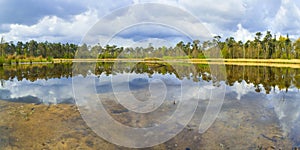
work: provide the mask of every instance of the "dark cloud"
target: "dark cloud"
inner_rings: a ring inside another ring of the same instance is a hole
[[[20,24],[31,25],[37,23],[38,21],[39,20],[45,16],[57,16],[64,19],[68,19],[73,15],[78,14],[87,10],[85,6],[78,2],[72,1],[45,0],[42,1],[38,0],[1,0],[0,3],[0,16],[1,24]]]
[[[118,36],[122,38],[128,39],[132,39],[134,41],[144,40],[150,38],[155,38],[164,39],[172,37],[174,38],[177,37],[181,37],[186,36],[183,34],[176,30],[171,28],[171,27],[159,25],[151,24],[142,24],[144,25],[139,25],[133,26],[130,28],[124,30],[117,35]]]

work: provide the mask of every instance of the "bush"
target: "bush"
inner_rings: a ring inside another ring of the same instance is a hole
[[[4,57],[0,57],[0,66],[3,66],[5,61]]]
[[[18,65],[20,61],[19,58],[17,58],[15,59],[16,65]]]
[[[24,55],[20,55],[16,57],[19,59],[25,59],[25,56]]]
[[[8,58],[6,63],[10,65],[12,64],[12,59],[10,58]]]
[[[7,59],[15,59],[17,57],[13,55],[9,55],[8,54]]]
[[[206,59],[205,55],[203,54],[199,54],[198,57],[200,59]]]
[[[39,56],[37,57],[38,61],[43,62],[43,57],[41,56]]]
[[[48,62],[53,62],[53,57],[48,56],[47,59]]]
[[[285,54],[284,54],[280,57],[283,59],[287,59],[287,55]]]

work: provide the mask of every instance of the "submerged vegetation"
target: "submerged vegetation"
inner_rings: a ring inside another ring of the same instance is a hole
[[[16,64],[30,62],[44,62],[46,61],[51,62],[56,58],[72,59],[75,58],[96,58],[100,59],[115,58],[150,58],[152,57],[168,59],[179,59],[196,58],[200,59],[205,58],[212,58],[221,54],[223,58],[230,59],[244,58],[245,59],[300,59],[300,38],[294,41],[291,40],[288,35],[276,37],[276,35],[272,35],[268,30],[264,36],[261,32],[257,32],[254,40],[249,40],[245,42],[235,40],[234,37],[229,37],[222,41],[220,36],[215,36],[213,40],[209,41],[203,41],[195,40],[191,42],[184,43],[182,40],[173,47],[166,47],[164,46],[155,48],[150,44],[147,48],[139,47],[119,47],[115,45],[109,45],[103,46],[99,45],[90,45],[84,44],[80,45],[65,43],[38,42],[33,40],[24,43],[20,41],[16,43],[12,42],[5,42],[3,37],[1,38],[0,47],[0,67],[4,64]]]

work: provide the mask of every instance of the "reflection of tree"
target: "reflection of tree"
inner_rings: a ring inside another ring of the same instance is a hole
[[[179,79],[187,78],[197,82],[200,80],[209,81],[213,80],[213,82],[225,80],[227,85],[232,86],[236,82],[240,83],[244,80],[248,83],[253,83],[256,88],[255,91],[260,92],[264,88],[267,94],[268,93],[277,86],[281,90],[286,90],[293,85],[299,89],[300,87],[300,69],[288,68],[284,68],[252,66],[243,66],[227,65],[226,70],[227,78],[226,78],[217,72],[213,71],[223,69],[216,65],[191,64],[185,63],[147,62],[141,62],[137,63],[129,62],[106,62],[90,63],[87,62],[83,63],[68,63],[52,64],[30,65],[21,65],[0,67],[0,77],[1,81],[6,80],[16,79],[20,81],[24,79],[34,82],[39,79],[62,78],[62,77],[67,78],[78,75],[87,76],[88,73],[93,73],[98,76],[102,74],[110,75],[113,74],[133,73],[142,74],[147,73],[150,78],[154,73],[165,74],[174,74]]]
[[[292,80],[292,84],[299,89],[300,89],[300,69],[297,69],[293,72],[295,72],[293,77]]]
[[[9,66],[5,67],[2,71],[0,68],[0,79],[7,80],[11,80],[15,78],[19,81],[23,80],[24,79],[31,81],[36,81],[38,79],[47,79],[45,80],[52,78],[59,78],[63,77],[68,78],[72,76],[72,64],[70,63],[66,63],[64,64],[53,64],[33,65],[27,65]]]
[[[1,86],[4,87],[4,81],[5,80],[1,79]]]
[[[300,87],[299,84],[299,69],[285,68],[268,67],[264,66],[261,67],[257,66],[235,66],[231,65],[233,66],[226,66],[227,70],[227,81],[228,85],[233,85],[236,81],[240,82],[242,78],[243,79],[248,83],[253,83],[256,88],[256,91],[260,93],[261,89],[259,89],[259,84],[262,84],[266,92],[267,93],[268,93],[277,86],[280,90],[284,89],[287,91],[289,87],[293,84],[294,85],[298,88]],[[243,67],[245,68],[243,71]]]

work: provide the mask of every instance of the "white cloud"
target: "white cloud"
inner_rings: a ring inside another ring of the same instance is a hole
[[[211,24],[215,24],[221,29],[230,28],[238,22],[243,17],[245,10],[243,6],[243,1],[237,0],[230,0],[226,1],[220,0],[215,1],[205,0],[198,1],[186,0],[179,0],[179,5],[181,5],[201,20],[201,21],[210,23]]]
[[[255,32],[269,30],[273,33],[288,33],[292,37],[296,37],[299,35],[300,19],[300,5],[298,1],[284,0],[267,0],[263,1],[257,0],[230,0],[226,1],[220,0],[215,1],[205,0],[198,1],[186,0],[168,0],[164,1],[134,0],[128,0],[120,2],[111,3],[110,1],[106,0],[100,2],[92,0],[85,1],[87,12],[75,15],[71,15],[67,19],[56,16],[45,16],[34,25],[14,24],[0,24],[1,30],[7,33],[2,34],[7,41],[29,40],[32,39],[40,41],[71,42],[79,43],[84,34],[101,17],[119,11],[112,18],[107,18],[101,27],[105,27],[106,31],[102,33],[102,36],[107,36],[119,31],[122,26],[127,25],[132,22],[140,22],[144,20],[154,20],[158,22],[167,22],[187,29],[188,34],[192,34],[199,29],[199,25],[207,29],[213,35],[220,35],[224,37],[234,36],[237,40],[244,40],[251,39]],[[148,3],[148,2],[165,4],[173,6],[174,10],[168,9],[162,11],[158,8],[149,8],[131,9],[120,11],[119,8],[130,6],[133,4]],[[187,16],[181,16],[181,10],[188,12],[201,21],[196,21]],[[148,31],[144,30],[136,30],[135,32],[146,37],[149,31],[155,32],[155,30],[148,29]],[[132,37],[120,37],[125,39],[132,40]],[[170,33],[160,33],[172,37]],[[122,18],[125,14],[126,19]]]
[[[285,34],[289,33],[290,37],[296,38],[299,34],[300,22],[299,8],[300,4],[298,1],[284,0],[267,0],[263,1],[257,0],[246,0],[212,1],[205,0],[199,1],[193,1],[187,0],[183,1],[179,0],[178,4],[182,6],[193,14],[200,19],[203,23],[209,30],[209,31],[215,35],[220,35],[224,37],[234,36],[236,39],[244,41],[250,39],[252,39],[256,32],[263,32],[267,30],[271,30],[271,32],[277,34],[281,33]]]
[[[237,41],[238,41],[242,40],[240,41],[246,42],[248,40],[253,40],[254,38],[254,34],[249,32],[246,28],[245,30],[241,24],[239,24],[237,25],[238,29],[234,34],[233,32],[233,38],[234,36]]]
[[[33,39],[38,41],[42,41],[61,42],[72,42],[79,43],[81,39],[88,30],[98,19],[97,14],[96,16],[95,10],[90,10],[78,15],[73,16],[71,20],[69,21],[64,20],[56,16],[46,16],[40,20],[37,24],[31,25],[13,24],[9,25],[10,31],[6,33],[1,35],[6,39],[14,41],[27,41]]]
[[[293,1],[287,0],[283,0],[282,4],[274,19],[272,21],[270,27],[272,31],[279,32],[286,34],[300,34],[299,27],[300,29],[300,10],[299,5],[297,7],[297,3]]]

